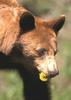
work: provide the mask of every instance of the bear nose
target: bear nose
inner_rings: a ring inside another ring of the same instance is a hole
[[[59,74],[59,70],[55,71],[57,70],[49,72],[49,77],[52,78]]]
[[[48,68],[47,66],[48,72],[48,76],[51,78],[59,74],[59,72],[55,59],[52,57],[51,56],[48,60]]]

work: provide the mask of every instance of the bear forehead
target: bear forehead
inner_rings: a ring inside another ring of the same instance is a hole
[[[35,27],[33,31],[32,30],[33,34],[33,36],[32,34],[33,38],[36,38],[42,41],[48,41],[52,39],[53,38],[57,39],[56,38],[56,35],[54,31],[48,26],[47,27],[44,23],[46,22],[44,20],[37,18],[35,18]]]
[[[32,31],[28,32],[24,35],[24,37],[28,39],[27,41],[30,39],[34,41],[37,40],[35,41],[43,42],[47,43],[49,41],[54,39],[55,41],[56,39],[56,35],[54,31],[48,26],[45,26],[43,19],[42,21],[38,20],[36,21],[35,22],[35,27]],[[27,37],[25,37],[25,36],[26,36]],[[45,42],[45,41],[46,41],[47,42]]]
[[[41,27],[38,28],[38,27],[34,30],[32,34],[33,34],[31,37],[31,39],[33,43],[34,44],[35,44],[40,47],[46,48],[49,49],[47,48],[53,46],[53,48],[56,47],[56,36],[54,32],[49,28],[46,28],[43,26]]]
[[[38,47],[36,48],[40,47],[47,48],[47,50],[49,46],[52,45],[55,47],[57,46],[55,46],[56,44],[56,35],[54,31],[49,27],[47,27],[45,26],[43,21],[42,21],[39,20],[35,22],[35,27],[32,31],[28,32],[21,36],[23,37],[21,39],[22,43],[23,43],[29,46],[30,45],[35,48]],[[23,40],[23,41],[22,42],[22,40]]]
[[[55,33],[50,27],[45,25],[44,22],[46,21],[42,20],[37,19],[37,21],[35,17],[35,25],[34,29],[26,33],[26,35],[27,35],[33,38],[42,39],[47,39],[48,38],[49,39],[53,37],[54,38],[56,38],[56,34]]]

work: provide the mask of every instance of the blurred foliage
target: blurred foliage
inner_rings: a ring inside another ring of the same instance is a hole
[[[53,99],[51,100],[71,100],[71,93],[70,95],[71,91],[71,44],[70,40],[66,40],[65,38],[64,41],[62,37],[62,40],[60,37],[59,44],[59,50],[60,50],[58,54],[57,53],[58,66],[60,70],[60,72],[59,76],[58,76],[52,80],[52,97]]]
[[[58,47],[59,51],[56,57],[59,69],[60,69],[60,74],[56,78],[52,79],[51,83],[53,84],[51,85],[52,91],[52,100],[71,100],[71,0],[60,0],[62,1],[58,0],[20,0],[22,1],[21,4],[28,9],[32,11],[33,14],[40,16],[46,19],[47,18],[51,18],[59,16],[62,14],[65,14],[66,16],[66,22],[63,29],[61,31],[59,35],[58,36]],[[0,71],[0,100],[23,100],[22,97],[22,89],[23,87],[22,82],[17,72],[10,71],[4,72],[6,71]]]
[[[19,74],[15,71],[0,71],[0,100],[23,100],[22,94],[23,95],[22,90],[23,86],[22,88],[23,84],[22,86],[22,81],[18,75]]]

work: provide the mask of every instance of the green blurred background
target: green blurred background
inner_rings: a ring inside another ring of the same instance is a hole
[[[58,36],[57,41],[58,39],[58,53],[56,57],[57,62],[60,72],[59,76],[58,76],[55,78],[51,80],[52,96],[52,100],[71,100],[71,0],[18,0],[22,2],[20,3],[28,9],[31,10],[34,15],[36,15],[40,16],[45,19],[47,19],[47,20],[52,18],[56,18],[63,14],[66,16],[66,21],[64,26],[61,30],[59,35]],[[22,90],[23,86],[22,81],[20,78],[20,77],[16,71],[0,71],[0,100],[23,100],[22,94]]]

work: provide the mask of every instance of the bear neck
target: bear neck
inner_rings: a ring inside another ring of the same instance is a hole
[[[51,100],[51,93],[50,84],[50,80],[47,82],[43,82],[40,80],[39,79],[36,73],[37,72],[30,73],[32,72],[30,72],[25,69],[24,70],[20,69],[22,70],[19,70],[21,78],[22,78],[24,84],[24,88],[23,91],[24,89],[23,93],[25,94],[23,94],[25,98],[25,100]]]

